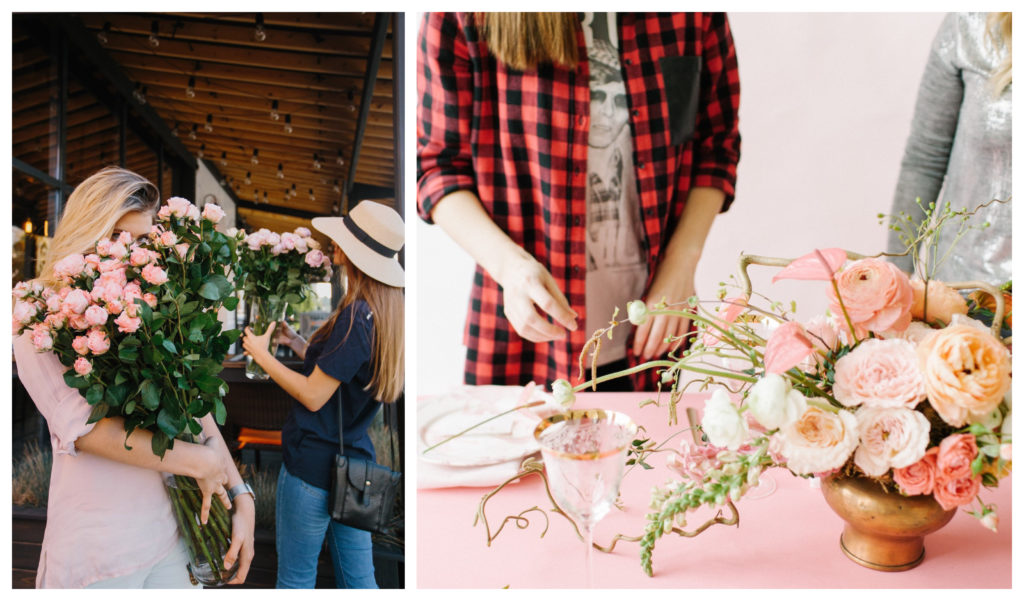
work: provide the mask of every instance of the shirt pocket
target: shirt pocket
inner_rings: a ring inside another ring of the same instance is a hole
[[[659,61],[665,87],[665,92],[669,115],[670,139],[672,145],[681,145],[693,137],[700,93],[701,57],[691,56],[673,56],[671,57],[662,57]]]

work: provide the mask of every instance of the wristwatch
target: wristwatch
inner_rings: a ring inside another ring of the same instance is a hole
[[[248,483],[243,481],[243,482],[229,489],[227,493],[229,499],[232,503],[236,497],[243,494],[250,494],[255,502],[255,494],[252,488]]]

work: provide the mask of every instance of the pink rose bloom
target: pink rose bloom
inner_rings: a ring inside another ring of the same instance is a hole
[[[175,250],[180,258],[185,259],[189,251],[190,245],[186,243],[182,243],[175,245]]]
[[[910,282],[913,292],[914,301],[911,310],[912,318],[924,321],[933,321],[938,320],[947,325],[950,323],[954,314],[967,314],[968,308],[966,301],[959,293],[938,280],[929,280],[927,288],[927,307],[925,307],[925,286],[923,281],[915,279]],[[927,316],[924,314],[927,308]]]
[[[902,468],[893,469],[893,477],[905,495],[910,496],[932,494],[935,486],[936,470],[936,456],[938,452],[938,447],[932,447],[926,451],[925,455],[917,462]]]
[[[167,199],[167,206],[173,216],[179,217],[183,217],[187,215],[190,207],[193,206],[188,200],[180,197],[172,197]]]
[[[254,232],[246,237],[245,242],[252,251],[258,251],[265,241],[265,237],[259,232]]]
[[[137,298],[142,298],[142,291],[140,285],[134,280],[131,282],[126,284],[122,290],[122,297],[126,302],[130,302]]]
[[[319,268],[325,258],[322,252],[318,250],[314,250],[307,253],[305,257],[305,263],[313,268]]]
[[[129,261],[131,265],[138,267],[144,265],[150,261],[150,254],[146,249],[140,248],[136,248],[131,253]]]
[[[299,253],[304,254],[308,252],[309,248],[305,238],[296,237],[295,244],[295,248]]]
[[[105,325],[108,317],[107,311],[98,305],[92,305],[84,313],[86,319],[91,326],[100,326]]]
[[[901,333],[900,332],[899,338],[906,340],[916,347],[918,346],[923,339],[934,331],[931,327],[924,323],[919,321],[912,321],[908,328]]]
[[[266,237],[266,244],[272,246],[278,246],[281,242],[281,236],[278,234],[273,232],[269,232]]]
[[[940,480],[936,483],[933,494],[936,500],[944,510],[948,510],[971,503],[977,495],[981,485],[981,474],[977,476],[944,481]]]
[[[880,259],[869,258],[855,261],[836,275],[836,282],[839,292],[838,299],[832,286],[828,288],[831,310],[841,321],[845,321],[839,299],[841,298],[851,321],[857,326],[875,332],[884,332],[890,330],[898,332],[905,330],[911,320],[911,308],[913,304],[913,294],[908,276],[894,265]]]
[[[158,285],[165,283],[168,279],[165,271],[157,265],[150,264],[143,268],[142,275],[144,280],[151,284]]]
[[[83,376],[87,375],[92,372],[92,365],[90,361],[84,357],[79,357],[74,363],[74,369],[77,374]]]
[[[780,428],[779,432],[771,439],[770,446],[771,451],[785,458],[787,466],[796,474],[814,474],[831,471],[840,467],[846,462],[858,444],[857,418],[850,412],[843,410],[833,413],[811,405],[797,420]]]
[[[90,298],[85,292],[79,289],[72,289],[64,300],[62,306],[62,310],[69,315],[73,314],[80,315],[86,310],[90,303]]]
[[[158,301],[156,296],[152,293],[145,293],[142,298],[151,308],[156,308]]]
[[[814,346],[801,325],[796,322],[786,322],[780,326],[772,333],[767,342],[764,354],[764,364],[766,373],[781,374],[796,366],[814,353]]]
[[[316,239],[311,237],[304,238],[304,240],[309,248],[315,250],[319,250],[321,247],[320,243]]]
[[[133,301],[126,304],[123,309],[123,313],[127,314],[129,317],[133,318],[138,316],[140,312],[139,305]]]
[[[127,248],[131,245],[133,241],[133,237],[131,233],[127,231],[122,231],[118,236],[116,240],[119,243],[123,245]]]
[[[172,246],[176,244],[178,240],[177,236],[171,231],[166,231],[161,234],[160,239],[160,243],[166,246]]]
[[[32,302],[20,300],[15,303],[13,314],[13,318],[20,324],[26,324],[32,320],[38,313],[38,307]],[[47,304],[49,307],[49,300]]]
[[[61,298],[55,294],[50,296],[46,300],[46,307],[49,312],[54,313],[60,311],[61,305]]]
[[[109,314],[116,314],[120,313],[123,309],[123,303],[119,300],[106,301],[105,307]]]
[[[87,336],[76,336],[72,342],[72,347],[74,351],[80,355],[86,355],[89,351],[88,340]]]
[[[75,253],[67,256],[54,264],[53,270],[56,275],[66,277],[73,277],[79,275],[85,268],[86,264],[83,255]]]
[[[151,228],[149,235],[150,240],[156,240],[163,234],[164,228],[159,224],[154,224]]]
[[[204,207],[202,213],[202,218],[206,219],[216,224],[223,218],[225,214],[222,208],[218,204],[207,203]]]
[[[288,232],[281,234],[281,240],[280,245],[286,250],[294,250],[296,246],[296,238],[294,234]]]
[[[31,342],[37,351],[41,352],[50,350],[53,346],[53,339],[49,328],[44,324],[37,324],[32,327]]]
[[[91,274],[96,272],[99,270],[99,266],[102,261],[101,257],[99,255],[92,253],[94,254],[87,254],[84,258],[86,265],[86,272]]]
[[[111,287],[116,288],[119,294],[121,290],[127,283],[126,269],[122,266],[117,267],[119,268],[109,270],[101,274],[98,281],[105,287]]]
[[[25,282],[19,282],[13,287],[12,294],[15,299],[22,299],[29,294],[30,289],[28,284]]]
[[[96,246],[96,254],[102,257],[106,257],[110,255],[110,251],[113,241],[108,239],[104,239],[99,241]]]
[[[124,266],[122,262],[118,260],[114,259],[108,259],[101,262],[99,266],[99,273],[104,274],[119,270],[123,270]]]
[[[89,349],[93,354],[98,355],[105,353],[110,348],[110,341],[108,336],[103,330],[97,329],[91,329],[88,334],[88,345]]]
[[[113,322],[118,326],[118,331],[125,333],[134,333],[141,326],[141,318],[137,317],[130,317],[126,311],[121,313]]]
[[[64,327],[67,322],[67,318],[65,314],[59,312],[47,315],[43,322],[46,325],[52,330],[56,330]]]
[[[923,413],[906,408],[898,407],[865,407],[856,412],[860,442],[854,457],[855,464],[868,475],[875,477],[881,476],[892,468],[906,467],[920,460],[924,455],[929,442],[930,423]]]
[[[276,256],[281,254],[284,250],[283,246],[280,244],[274,244],[271,249],[271,253]]]
[[[72,290],[69,286],[64,286],[59,290],[58,295],[62,301],[65,300]]]
[[[869,407],[904,407],[911,409],[925,399],[925,388],[915,349],[909,342],[899,339],[883,340],[869,339],[858,345],[854,350],[840,358],[835,364],[835,382],[833,390],[835,398],[847,407],[862,405]]]
[[[110,250],[110,256],[120,261],[124,259],[128,254],[128,250],[126,246],[120,242],[111,245]]]
[[[199,208],[194,205],[190,205],[187,210],[186,215],[191,221],[197,222],[201,219]]]
[[[307,228],[303,227],[299,227],[294,230],[294,233],[301,238],[309,238],[311,235],[311,231]]]
[[[970,434],[953,434],[942,440],[938,447],[938,452],[936,460],[936,465],[940,480],[954,480],[972,476],[971,463],[978,455],[978,449],[975,437]]]
[[[157,218],[161,220],[168,220],[171,216],[171,211],[170,207],[165,205],[159,209],[157,214]]]
[[[70,325],[74,329],[83,331],[89,329],[90,325],[84,314],[68,314],[67,318]]]
[[[917,347],[919,365],[922,372],[928,401],[945,422],[955,427],[962,427],[974,416],[983,416],[992,412],[1000,403],[1011,386],[1011,365],[1010,354],[1006,347],[988,331],[983,331],[968,325],[953,325],[932,332]]]

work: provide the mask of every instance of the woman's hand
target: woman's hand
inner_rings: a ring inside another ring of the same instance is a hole
[[[237,573],[227,584],[241,584],[245,582],[254,554],[255,505],[253,497],[248,494],[243,494],[236,497],[236,501],[232,515],[232,523],[231,544],[224,557],[224,565],[226,570],[239,561]]]
[[[690,319],[677,316],[658,315],[650,317],[644,324],[638,326],[634,338],[633,351],[635,356],[644,361],[651,360],[679,347],[684,339],[675,340],[670,344],[665,342],[666,338],[683,336],[689,329]],[[664,299],[668,305],[684,303],[695,293],[694,282],[695,263],[675,268],[664,268],[666,264],[659,266],[647,295],[648,308],[652,308]]]
[[[213,496],[217,494],[226,508],[231,509],[231,503],[226,491],[226,486],[229,480],[227,467],[224,462],[220,453],[215,447],[213,441],[209,441],[200,447],[200,453],[199,472],[195,478],[202,494],[202,501],[200,513],[200,520],[203,525],[207,523]]]
[[[276,328],[277,322],[271,322],[268,326],[266,332],[262,335],[257,336],[252,331],[250,327],[246,327],[243,342],[244,354],[250,356],[258,364],[262,367],[265,367],[266,360],[271,357],[269,350],[270,340]]]
[[[282,321],[276,329],[276,334],[275,341],[279,344],[294,348],[292,346],[295,342],[303,340],[290,326],[286,321]]]
[[[524,339],[534,342],[544,342],[565,338],[565,329],[577,330],[576,315],[547,269],[533,257],[521,249],[517,249],[503,260],[497,279],[503,290],[505,316],[515,331]],[[540,309],[544,315],[550,315],[556,323],[549,323],[545,317],[537,313],[536,308]]]

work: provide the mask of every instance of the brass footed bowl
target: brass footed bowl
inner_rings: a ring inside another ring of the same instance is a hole
[[[955,515],[955,509],[945,510],[930,495],[902,496],[893,484],[888,493],[873,479],[858,477],[852,478],[833,475],[823,479],[821,488],[827,503],[846,523],[840,538],[840,545],[844,553],[853,561],[868,568],[884,571],[901,571],[908,570],[920,564],[924,557],[924,537],[944,527]]]

